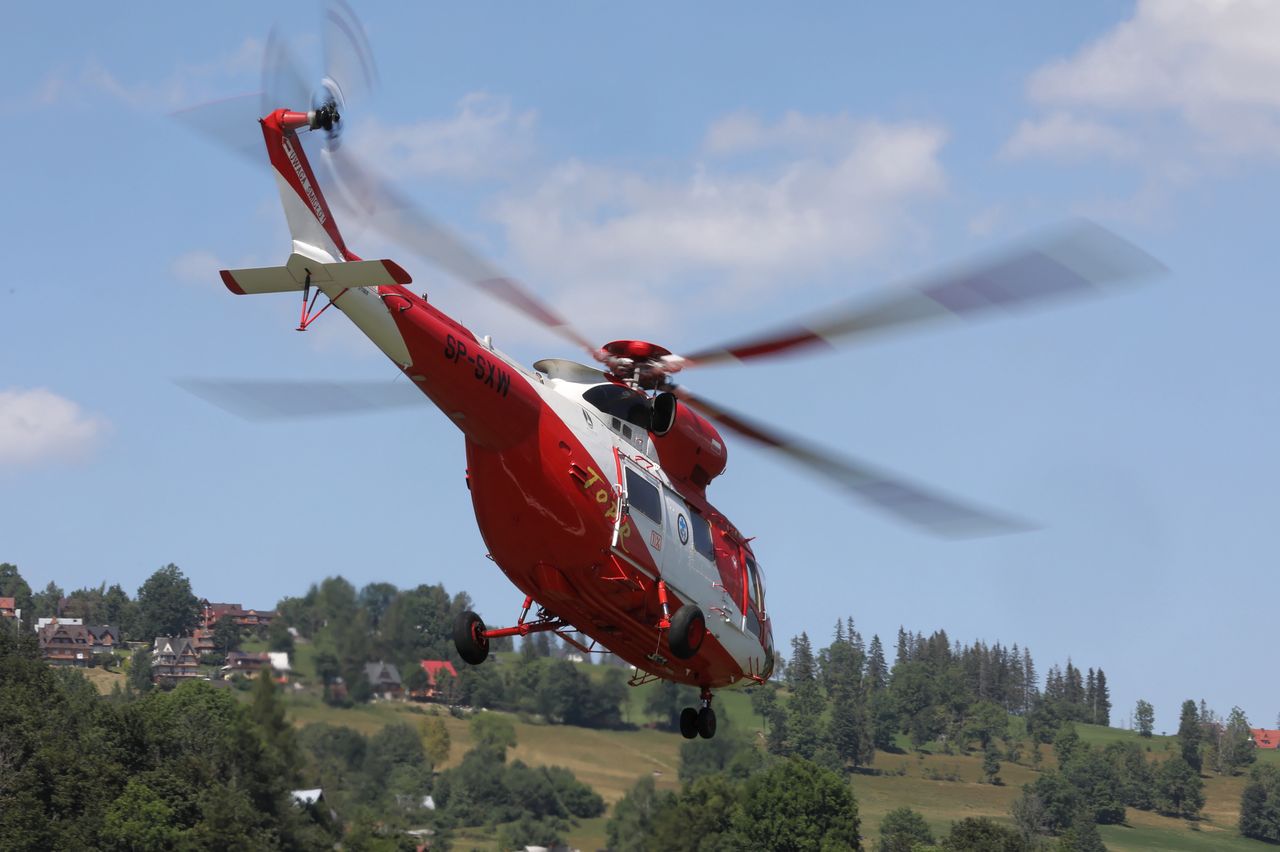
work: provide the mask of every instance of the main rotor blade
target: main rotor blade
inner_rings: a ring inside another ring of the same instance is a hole
[[[811,472],[828,479],[884,512],[936,535],[951,538],[963,538],[996,535],[1026,531],[1034,527],[1016,519],[970,506],[958,500],[940,495],[906,479],[841,455],[833,451],[760,425],[691,393],[682,387],[671,386],[672,391],[683,402],[710,419],[745,437],[780,452],[790,461]]]
[[[910,281],[886,295],[838,307],[811,322],[778,329],[760,337],[692,353],[681,360],[684,366],[760,358],[945,317],[971,318],[1003,309],[1011,310],[1060,297],[1095,292],[1108,285],[1132,281],[1165,271],[1165,267],[1147,253],[1101,226],[1081,220],[1034,237],[1021,246],[986,259]]]
[[[502,272],[386,181],[359,161],[346,146],[330,152],[329,161],[348,202],[373,228],[464,282],[507,304],[595,357],[599,351],[567,321],[520,283]]]
[[[422,405],[426,401],[414,385],[401,382],[377,381],[312,381],[178,379],[174,382],[189,392],[228,412],[251,421],[267,421],[379,412],[391,409]]]

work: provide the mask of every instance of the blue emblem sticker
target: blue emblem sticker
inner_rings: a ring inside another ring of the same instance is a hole
[[[677,522],[678,535],[682,545],[687,545],[689,537],[689,530],[687,520],[683,514],[679,514]]]

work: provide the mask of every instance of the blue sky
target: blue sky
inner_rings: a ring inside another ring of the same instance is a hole
[[[781,639],[805,629],[822,643],[843,615],[891,643],[898,627],[1030,646],[1043,673],[1053,662],[1105,668],[1119,721],[1141,696],[1156,705],[1158,729],[1173,729],[1181,700],[1204,697],[1220,714],[1239,704],[1256,725],[1275,725],[1280,696],[1255,661],[1272,647],[1280,471],[1274,249],[1280,142],[1280,9],[1269,3],[811,6],[802,19],[765,4],[648,5],[634,10],[582,4],[357,9],[376,51],[383,85],[349,110],[347,137],[424,204],[601,341],[636,336],[689,352],[1014,239],[1029,229],[1085,215],[1133,240],[1170,266],[1170,275],[1114,297],[970,325],[923,330],[809,358],[686,374],[690,388],[777,425],[1042,526],[1024,535],[958,543],[933,540],[891,522],[732,438],[729,468],[710,494],[757,542]],[[204,141],[166,116],[191,104],[256,90],[265,35],[275,22],[318,71],[318,12],[303,5],[19,7],[1,38],[9,273],[0,289],[0,560],[16,562],[34,587],[121,582],[132,591],[160,564],[178,563],[201,595],[265,607],[327,575],[468,590],[490,623],[514,617],[519,596],[488,561],[471,515],[460,436],[434,408],[284,425],[243,423],[176,388],[173,377],[390,378],[396,371],[336,315],[297,335],[292,297],[232,298],[216,277],[218,267],[282,263],[289,243],[269,172]],[[577,353],[348,221],[343,228],[358,254],[398,258],[438,305],[522,360]]]

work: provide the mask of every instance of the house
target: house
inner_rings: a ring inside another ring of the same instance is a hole
[[[199,656],[194,647],[190,637],[173,637],[159,636],[155,638],[152,653],[152,679],[167,678],[179,679],[199,676],[198,668]]]
[[[394,665],[383,662],[367,663],[364,667],[365,676],[375,694],[381,694],[387,698],[399,697],[402,693],[401,679],[398,671]]]
[[[210,603],[206,599],[203,603],[202,620],[202,627],[206,630],[211,630],[221,619],[228,619],[238,626],[252,628],[269,626],[271,622],[278,614],[273,611],[260,611],[252,609],[246,610],[238,603]]]
[[[198,654],[213,653],[217,651],[217,646],[213,637],[213,631],[201,628],[196,628],[192,633],[192,645]]]
[[[110,625],[90,625],[85,628],[91,636],[91,651],[96,654],[106,654],[113,653],[119,648],[123,648],[123,642],[118,628]]]
[[[276,672],[285,675],[291,673],[291,667],[288,652],[269,652],[267,654],[271,668]]]
[[[1256,747],[1262,749],[1273,749],[1280,748],[1280,730],[1260,729],[1251,729],[1251,736]]]
[[[83,618],[78,618],[43,617],[38,619],[33,629],[38,633],[43,629],[51,624],[56,623],[67,625],[83,626]]]
[[[430,699],[438,697],[444,688],[444,683],[439,679],[446,676],[457,677],[457,672],[451,661],[445,660],[422,660],[420,664],[428,679],[428,684],[425,690],[413,693],[412,697],[420,699]]]
[[[0,619],[12,619],[21,620],[21,610],[16,607],[16,599],[13,597],[0,597]]]
[[[256,673],[272,664],[270,658],[267,653],[250,653],[238,651],[230,651],[226,657],[226,663],[221,670],[226,673]]]
[[[92,653],[93,639],[88,630],[81,624],[64,623],[51,618],[48,623],[38,631],[38,640],[41,657],[51,664],[58,665],[86,666]]]

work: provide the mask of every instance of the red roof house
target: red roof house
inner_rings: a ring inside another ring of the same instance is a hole
[[[457,678],[457,672],[451,661],[445,660],[422,660],[420,664],[428,679],[428,685],[421,695],[414,696],[429,699],[437,696],[443,687],[443,683],[440,678],[447,675]]]
[[[1273,749],[1280,748],[1280,730],[1258,729],[1251,729],[1251,734],[1256,747],[1264,749]]]

